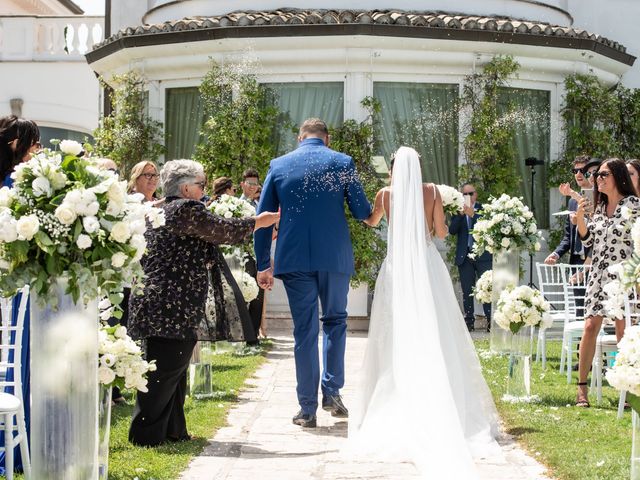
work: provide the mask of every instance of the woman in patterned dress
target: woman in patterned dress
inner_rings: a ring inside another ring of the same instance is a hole
[[[579,374],[576,406],[589,408],[587,381],[595,351],[596,341],[604,320],[615,324],[616,335],[619,342],[624,332],[624,320],[607,318],[603,303],[606,297],[603,287],[615,277],[608,271],[608,267],[625,260],[631,256],[633,249],[633,244],[630,231],[632,222],[640,213],[640,201],[637,196],[624,160],[612,158],[603,161],[595,175],[594,196],[595,212],[589,221],[585,222],[585,210],[587,199],[580,199],[576,216],[578,232],[585,247],[592,247],[592,264],[587,285],[585,304],[585,326],[579,349]]]
[[[144,340],[146,359],[156,361],[157,370],[148,374],[148,393],[138,392],[128,439],[136,445],[153,446],[168,441],[189,440],[183,408],[186,392],[187,371],[192,352],[197,340],[197,330],[204,315],[207,292],[207,264],[217,260],[212,255],[212,245],[240,243],[249,239],[254,230],[272,225],[279,218],[277,213],[265,212],[255,217],[226,219],[210,212],[200,200],[205,186],[205,175],[201,164],[191,160],[175,160],[166,163],[161,172],[161,184],[166,197],[161,207],[165,213],[166,223],[163,227],[146,230],[147,252],[141,261],[146,275],[142,295],[132,293],[129,304],[129,331],[132,337]]]

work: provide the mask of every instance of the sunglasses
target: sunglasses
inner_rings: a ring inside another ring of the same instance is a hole
[[[586,174],[582,168],[572,168],[571,170],[573,174],[582,173],[584,175]]]
[[[461,193],[465,196],[472,196],[477,192],[473,191],[471,192]]]
[[[199,187],[204,190],[206,186],[206,182],[204,181],[200,182],[194,182],[193,185],[201,186]]]
[[[612,173],[608,171],[605,171],[601,172],[597,172],[592,175],[597,179],[599,178],[604,179],[610,176],[611,174]]]

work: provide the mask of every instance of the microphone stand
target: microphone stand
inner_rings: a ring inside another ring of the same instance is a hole
[[[525,159],[525,165],[530,168],[531,180],[531,211],[535,219],[535,207],[534,194],[535,176],[536,172],[535,167],[538,165],[544,165],[544,160],[539,160],[534,157],[530,157]],[[528,286],[532,288],[537,288],[533,281],[533,260],[534,254],[530,250],[529,255],[529,281]]]

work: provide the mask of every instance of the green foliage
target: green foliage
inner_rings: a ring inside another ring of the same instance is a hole
[[[165,151],[162,141],[162,123],[151,119],[147,113],[145,83],[137,73],[131,71],[125,74],[114,76],[113,81],[117,86],[112,92],[111,98],[112,114],[101,119],[99,126],[93,133],[95,141],[95,155],[110,158],[119,165],[121,177],[125,178],[134,164],[144,160],[156,161]],[[105,83],[101,80],[102,85],[107,87]]]
[[[384,187],[384,183],[379,177],[373,167],[371,160],[376,148],[374,132],[375,128],[375,117],[380,111],[380,103],[368,96],[360,103],[369,111],[369,115],[362,123],[351,119],[345,121],[342,125],[331,130],[331,148],[346,153],[353,158],[367,197],[373,199],[380,188]],[[386,243],[380,234],[379,229],[373,229],[367,226],[363,222],[356,220],[348,212],[347,216],[349,224],[354,251],[356,272],[352,279],[354,286],[364,282],[373,288],[377,274],[386,253]]]
[[[270,101],[270,91],[258,83],[256,77],[237,68],[221,66],[212,60],[210,69],[199,88],[203,105],[205,122],[201,131],[201,141],[196,148],[195,159],[204,165],[207,175],[211,178],[226,176],[236,181],[241,180],[243,170],[250,167],[256,168],[263,179],[266,174],[270,160],[276,155],[275,146],[271,139],[274,126],[277,122],[279,111]]]
[[[497,56],[484,66],[482,72],[468,75],[465,79],[460,106],[468,114],[463,129],[467,134],[463,144],[467,163],[460,167],[459,178],[463,181],[473,182],[478,190],[480,201],[485,201],[490,195],[497,196],[502,194],[517,195],[520,178],[515,174],[516,170],[515,150],[513,145],[514,123],[505,120],[514,109],[513,105],[509,105],[506,112],[499,108],[499,97],[500,89],[508,85],[507,79],[518,71],[519,65],[511,56]]]

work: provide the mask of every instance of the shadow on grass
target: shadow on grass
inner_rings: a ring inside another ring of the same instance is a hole
[[[506,433],[513,436],[517,438],[525,434],[530,433],[537,433],[541,431],[540,429],[529,427],[514,427],[506,430]]]

